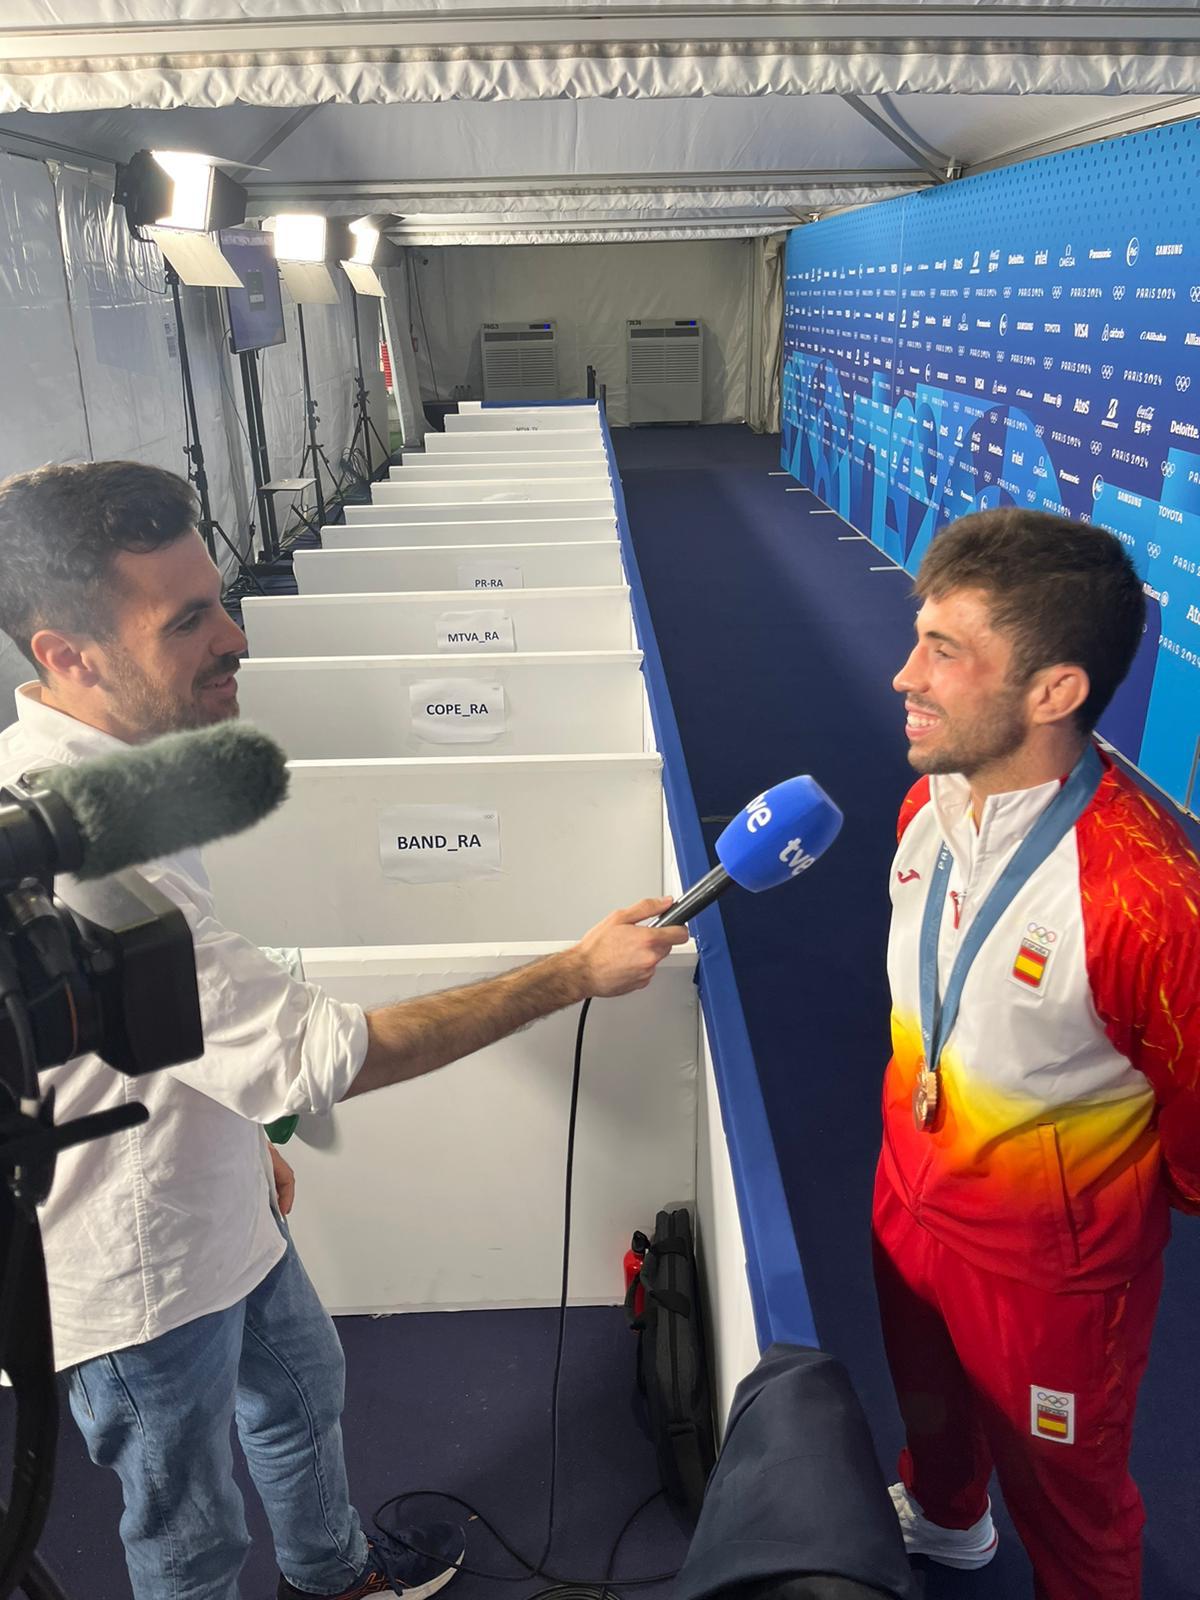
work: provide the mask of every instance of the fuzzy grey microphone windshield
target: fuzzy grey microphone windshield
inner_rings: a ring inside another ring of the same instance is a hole
[[[26,782],[32,793],[25,806],[36,809],[45,790],[62,802],[69,816],[65,829],[61,815],[41,818],[54,840],[56,858],[44,864],[50,871],[71,871],[80,881],[97,878],[245,830],[274,810],[286,795],[288,778],[284,753],[271,739],[255,729],[227,721],[208,729],[166,736],[148,744],[83,763],[35,772]],[[52,798],[42,809],[59,813]],[[8,809],[0,803],[0,828]],[[77,840],[70,841],[71,824]]]

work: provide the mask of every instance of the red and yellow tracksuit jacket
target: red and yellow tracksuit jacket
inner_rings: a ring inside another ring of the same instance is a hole
[[[967,979],[957,1020],[942,1057],[939,1113],[932,1132],[915,1129],[910,1101],[922,1054],[919,999],[919,944],[922,914],[943,837],[955,856],[938,945],[942,993],[962,934],[1021,840],[1060,785],[989,797],[975,830],[966,780],[952,775],[921,779],[903,803],[891,880],[893,915],[888,961],[893,1001],[893,1051],[884,1086],[884,1137],[880,1176],[936,1238],[981,1268],[1043,1288],[1101,1289],[1129,1279],[1161,1250],[1168,1236],[1168,1204],[1200,1212],[1200,865],[1174,821],[1106,759],[1103,780],[1085,813],[1019,893],[985,943]]]

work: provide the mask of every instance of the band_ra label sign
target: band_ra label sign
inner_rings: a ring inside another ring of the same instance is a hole
[[[384,809],[379,816],[379,847],[381,867],[385,877],[412,884],[464,881],[498,875],[502,869],[500,821],[497,810],[451,805],[406,805]]]
[[[457,588],[485,592],[503,589],[523,588],[523,571],[521,566],[513,563],[483,558],[457,562]]]
[[[424,741],[435,744],[484,743],[494,740],[506,731],[506,703],[504,685],[483,679],[449,678],[416,682],[409,686],[410,724],[414,735]]]
[[[441,651],[459,652],[480,651],[515,651],[516,647],[514,627],[511,615],[501,610],[477,610],[443,613],[437,620],[437,648]]]

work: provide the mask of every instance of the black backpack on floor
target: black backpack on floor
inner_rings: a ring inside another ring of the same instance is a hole
[[[705,1350],[702,1309],[689,1212],[680,1209],[658,1213],[653,1241],[635,1233],[632,1248],[644,1257],[641,1272],[631,1285],[625,1303],[631,1327],[639,1333],[638,1384],[647,1401],[649,1420],[664,1488],[671,1503],[696,1518],[715,1459],[711,1394]],[[634,1315],[634,1302],[639,1284],[645,1295],[640,1315]]]

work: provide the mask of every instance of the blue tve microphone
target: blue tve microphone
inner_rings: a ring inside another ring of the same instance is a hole
[[[776,785],[751,801],[726,827],[715,844],[720,864],[684,893],[670,908],[652,921],[651,926],[672,926],[684,924],[704,909],[733,882],[756,893],[799,876],[834,842],[842,826],[843,814],[811,776],[797,776]]]

